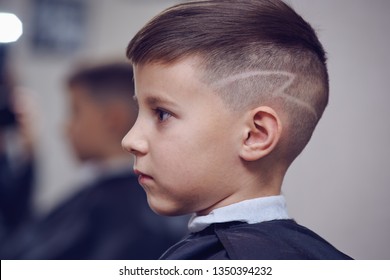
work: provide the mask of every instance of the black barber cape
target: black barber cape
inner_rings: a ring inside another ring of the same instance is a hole
[[[250,224],[239,222],[233,222],[212,224],[202,231],[190,234],[187,238],[170,248],[160,259],[186,259],[190,260],[211,259],[217,259],[221,260],[228,259],[244,260],[255,259],[267,259],[271,260],[282,259],[286,260],[295,259],[305,260],[308,259],[351,259],[350,257],[339,251],[322,238],[310,230],[298,224],[293,220],[288,219],[263,222],[256,224]]]

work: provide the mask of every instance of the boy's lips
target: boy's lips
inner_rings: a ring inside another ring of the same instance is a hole
[[[140,183],[141,184],[146,181],[149,180],[153,179],[152,177],[136,169],[134,169],[134,172],[137,176],[138,174],[138,179]]]

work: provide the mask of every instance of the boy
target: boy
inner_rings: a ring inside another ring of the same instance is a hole
[[[312,28],[288,6],[279,0],[218,0],[191,2],[177,5],[161,13],[148,23],[129,43],[127,54],[135,70],[136,98],[140,107],[136,123],[122,141],[123,147],[136,156],[134,168],[147,195],[148,203],[155,212],[166,215],[195,213],[189,223],[190,235],[165,253],[161,259],[345,259],[349,258],[317,235],[288,217],[281,189],[283,178],[289,166],[305,147],[327,104],[328,98],[328,78],[325,53]]]
[[[28,259],[156,259],[180,238],[179,233],[184,233],[185,225],[181,219],[164,218],[153,213],[147,205],[145,195],[137,182],[137,178],[129,168],[129,155],[123,151],[119,142],[135,122],[137,111],[136,105],[132,98],[134,87],[132,78],[133,72],[130,63],[114,63],[98,64],[80,68],[71,74],[67,81],[67,88],[71,103],[67,129],[74,152],[81,164],[81,168],[86,172],[78,192],[63,202],[48,215],[24,232],[26,238],[15,239],[14,245],[8,245],[8,251],[3,251],[4,258]]]

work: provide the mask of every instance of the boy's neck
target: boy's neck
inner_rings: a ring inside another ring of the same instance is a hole
[[[240,167],[235,174],[235,176],[230,176],[231,184],[238,186],[236,189],[237,191],[219,201],[207,208],[196,212],[197,215],[206,215],[215,209],[243,201],[256,198],[280,195],[283,181],[286,170],[282,165],[274,164],[268,158],[267,161],[246,163]]]

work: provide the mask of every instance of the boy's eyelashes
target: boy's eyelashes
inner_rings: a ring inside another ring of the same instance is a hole
[[[161,108],[156,108],[152,110],[154,111],[157,118],[159,122],[163,122],[165,121],[172,116],[172,114],[166,110]]]

